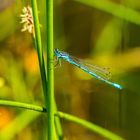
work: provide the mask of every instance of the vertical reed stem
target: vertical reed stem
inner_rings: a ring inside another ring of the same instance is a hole
[[[45,100],[45,106],[47,109],[47,98],[48,100],[47,93],[47,75],[45,70],[45,66],[43,52],[42,44],[41,39],[40,25],[39,21],[38,12],[37,4],[36,0],[31,0],[32,5],[32,9],[34,24],[34,36],[33,34],[34,44],[37,51],[39,63],[41,76],[42,83],[44,96]],[[47,123],[46,124],[47,126]]]
[[[47,64],[48,84],[47,91],[48,95],[47,100],[48,118],[48,140],[54,140],[55,131],[54,126],[54,108],[55,110],[54,101],[54,65],[53,60],[54,56],[53,43],[53,0],[47,0],[46,4],[47,4],[46,8],[47,12],[46,10],[47,18]]]
[[[47,98],[47,81],[45,69],[44,59],[43,55],[43,51],[41,39],[40,25],[38,15],[38,11],[37,4],[36,0],[31,0],[32,6],[33,17],[34,23],[34,36],[33,34],[34,44],[37,51],[39,63],[40,69],[41,77],[43,88],[44,95],[45,97],[45,102]],[[48,106],[46,105],[45,105],[46,107]]]

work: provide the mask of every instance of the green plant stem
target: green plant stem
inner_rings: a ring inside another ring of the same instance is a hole
[[[134,23],[138,25],[140,25],[140,13],[139,13],[136,11],[130,8],[123,5],[112,2],[108,0],[75,0],[73,1],[79,2],[88,6],[96,8],[103,11],[111,14],[115,16],[130,22]]]
[[[47,90],[48,96],[47,100],[48,118],[48,139],[50,140],[54,140],[54,135],[55,131],[54,126],[54,114],[55,110],[54,112],[55,107],[54,102],[54,59],[53,61],[54,57],[53,42],[53,0],[46,0],[46,16],[47,22],[46,20],[47,24],[47,69],[48,79],[47,77],[48,82],[48,86]]]
[[[118,136],[115,134],[106,129],[99,126],[95,124],[91,123],[87,121],[74,116],[69,114],[58,111],[59,112],[55,112],[55,117],[56,115],[55,119],[58,116],[59,117],[66,120],[76,123],[92,131],[93,132],[94,132],[108,139],[113,140],[125,140],[119,136]],[[28,109],[41,112],[45,112],[48,111],[44,108],[43,107],[29,104],[17,102],[14,101],[0,100],[0,105],[12,107],[16,107]]]
[[[40,25],[38,15],[38,10],[36,0],[31,0],[32,4],[33,19],[34,21],[34,36],[33,34],[34,44],[36,45],[35,49],[36,48],[38,56],[39,63],[40,69],[41,77],[43,88],[44,95],[45,99],[45,104],[47,107],[46,103],[47,95],[47,81],[44,61],[43,52],[42,44],[41,39]]]
[[[51,84],[48,84],[49,82],[47,80],[47,73],[45,69],[46,69],[45,62],[44,64],[43,50],[41,40],[41,36],[38,16],[38,10],[36,0],[32,0],[32,4],[33,14],[34,22],[35,34],[33,35],[33,39],[35,47],[36,51],[37,50],[39,62],[40,69],[42,82],[44,95],[45,99],[45,104],[46,108],[48,106],[47,103],[50,94],[49,94],[48,94],[48,98],[47,96],[47,93],[49,93],[49,89],[48,88],[48,92],[47,89],[50,85]],[[55,118],[56,129],[59,128],[58,132],[57,130],[58,134],[59,137],[63,137],[62,129],[61,127],[60,120],[57,118]],[[48,85],[48,87],[46,86]],[[47,31],[48,33],[48,30]]]
[[[95,132],[100,135],[104,137],[105,138],[109,139],[110,140],[124,140],[124,139],[117,135],[113,133],[108,130],[97,125],[89,122],[85,120],[79,118],[69,114],[61,112],[57,112],[56,115],[60,116],[59,117],[72,122],[75,123],[76,123],[94,132]]]
[[[57,135],[57,136],[59,140],[63,140],[64,136],[63,138],[63,132],[60,120],[60,118],[58,117],[53,118],[55,119],[55,128]],[[55,112],[57,112],[57,107],[55,102]]]
[[[12,107],[15,107],[27,109],[40,112],[46,112],[46,109],[40,106],[30,104],[13,101],[5,100],[0,100],[0,105]]]

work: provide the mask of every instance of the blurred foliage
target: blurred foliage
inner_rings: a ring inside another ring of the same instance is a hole
[[[1,1],[0,12],[1,10],[0,15],[0,30],[1,28],[0,35],[0,41],[1,41],[8,36],[16,31],[16,30],[19,26],[18,25],[19,21],[18,12],[19,14],[21,7],[22,9],[21,5],[21,1],[15,1],[13,0],[8,2],[8,0],[4,5],[4,0]]]
[[[140,41],[139,37],[140,29],[140,13],[139,15],[140,4],[139,0],[59,0],[54,2],[54,27],[55,47],[65,51],[77,57],[84,59],[91,63],[110,68],[112,75],[111,80],[124,86],[124,90],[122,91],[117,90],[97,80],[66,62],[62,62],[61,67],[57,66],[55,69],[55,92],[58,109],[64,111],[91,121],[108,129],[124,137],[129,140],[139,139],[139,129],[140,114],[139,110],[140,104],[140,94],[139,90],[140,76]],[[44,104],[37,57],[33,45],[32,37],[27,33],[21,33],[20,17],[19,16],[23,7],[31,3],[26,0],[1,0],[0,9],[0,92],[0,99],[13,100],[35,104],[42,105]],[[2,107],[0,109],[0,139],[5,140],[23,140],[21,139],[33,140],[44,139],[46,131],[46,126],[44,126],[45,117],[42,115],[35,112],[12,108]],[[65,135],[67,139],[76,140],[94,139],[103,140],[100,136],[96,135],[77,125],[62,120]],[[43,46],[46,47],[45,43],[46,39],[45,32],[46,28],[45,23],[45,10],[44,1],[38,1],[42,35]]]

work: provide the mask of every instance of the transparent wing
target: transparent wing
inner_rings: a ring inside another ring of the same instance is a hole
[[[92,64],[90,64],[81,59],[79,59],[73,56],[69,55],[69,58],[76,63],[85,68],[89,71],[92,72],[101,77],[104,79],[108,79],[106,80],[110,79],[111,75],[111,74],[108,70],[110,69],[106,68],[103,68],[99,66]]]

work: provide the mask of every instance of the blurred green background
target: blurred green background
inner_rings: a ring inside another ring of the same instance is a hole
[[[136,140],[140,139],[139,129],[140,131],[140,90],[139,92],[140,81],[140,15],[139,11],[140,7],[140,0],[58,0],[54,2],[54,47],[80,58],[84,59],[91,63],[110,68],[112,75],[111,80],[122,85],[124,89],[120,91],[95,79],[77,68],[66,62],[62,62],[62,67],[55,67],[55,94],[57,105],[59,110],[69,113],[90,121],[99,125],[129,140]],[[44,104],[39,70],[37,56],[33,46],[32,36],[26,32],[21,32],[20,15],[24,6],[30,5],[29,0],[0,0],[0,99],[11,100],[34,104],[43,106]],[[43,140],[46,136],[46,119],[44,114],[39,113],[22,109],[10,108],[0,106],[0,140]],[[66,140],[105,140],[102,137],[89,131],[78,125],[62,120],[62,124]],[[43,45],[46,47],[45,22],[45,0],[40,0],[38,3]]]

